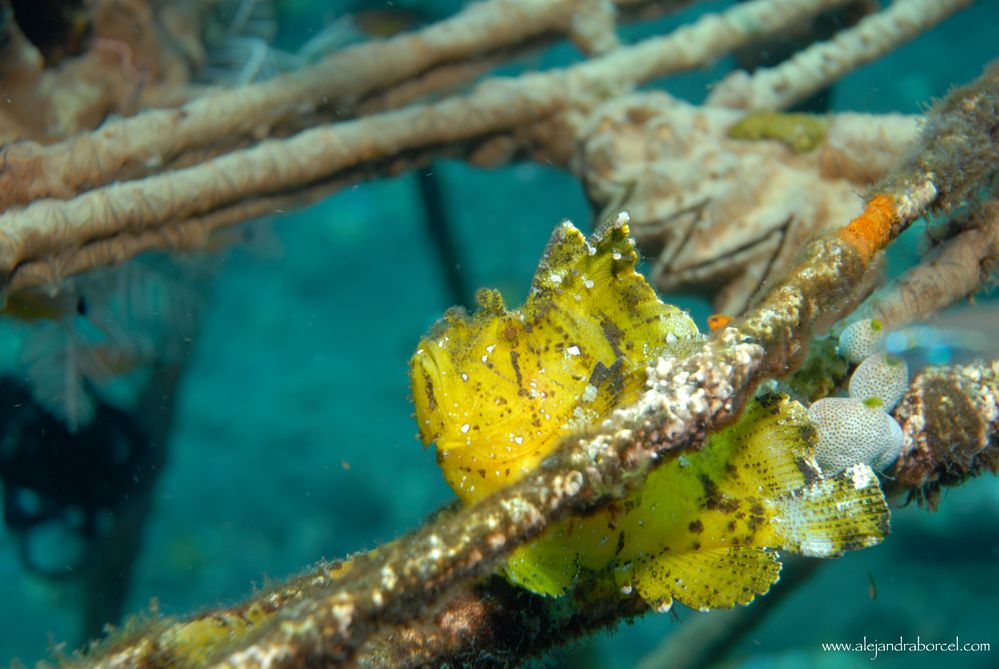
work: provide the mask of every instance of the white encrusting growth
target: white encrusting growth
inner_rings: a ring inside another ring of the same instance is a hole
[[[902,447],[901,432],[895,419],[880,406],[872,406],[857,398],[825,398],[814,402],[807,413],[817,429],[818,439],[815,456],[825,475],[831,476],[855,464],[864,463],[873,467],[884,468],[896,459]]]
[[[908,388],[909,376],[907,363],[884,352],[887,332],[878,320],[864,319],[853,323],[842,332],[839,339],[839,353],[851,363],[859,363],[850,379],[848,398],[827,398],[816,401],[809,410],[809,416],[819,432],[816,459],[825,474],[831,476],[855,464],[864,463],[880,471],[887,470],[898,457],[904,444],[903,430],[890,413],[898,404]]]
[[[890,433],[887,442],[887,446],[879,459],[873,466],[879,471],[887,471],[890,467],[899,457],[904,446],[904,433],[902,427],[895,418],[889,415],[889,427]]]
[[[876,477],[871,469],[867,467],[854,467],[850,476],[854,489],[863,489],[876,483]]]
[[[863,401],[873,398],[881,400],[884,410],[890,412],[897,406],[908,387],[909,380],[908,367],[904,360],[882,353],[876,353],[863,361],[854,372],[849,383],[849,396]]]
[[[850,362],[856,364],[882,350],[885,335],[882,323],[874,319],[863,319],[853,323],[842,332],[839,338],[839,353]]]

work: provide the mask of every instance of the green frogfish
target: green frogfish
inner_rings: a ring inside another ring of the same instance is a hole
[[[438,462],[448,483],[464,503],[471,504],[527,475],[568,435],[598,424],[616,408],[637,400],[646,388],[647,368],[662,356],[683,356],[701,338],[694,323],[678,308],[662,303],[635,267],[638,259],[625,214],[599,228],[589,240],[567,221],[556,228],[540,262],[524,306],[508,311],[497,290],[479,290],[477,311],[469,317],[461,308],[450,309],[419,344],[409,366],[412,391],[422,442],[436,445]],[[702,450],[671,456],[649,474],[642,488],[596,513],[563,521],[534,542],[515,551],[503,569],[509,581],[542,595],[561,596],[583,577],[607,581],[625,595],[635,591],[656,609],[667,609],[676,599],[695,609],[729,608],[765,593],[780,575],[779,549],[825,558],[878,543],[888,531],[888,510],[875,473],[864,464],[825,479],[814,459],[816,433],[802,405],[778,394],[752,401],[736,424],[711,436]]]

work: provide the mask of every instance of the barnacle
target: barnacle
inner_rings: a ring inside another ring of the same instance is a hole
[[[535,275],[530,294],[522,308],[508,311],[497,291],[479,291],[479,309],[470,319],[460,308],[449,311],[420,344],[409,369],[421,440],[438,448],[438,460],[447,481],[465,503],[471,503],[521,478],[550,454],[563,436],[598,422],[644,390],[647,365],[657,357],[680,354],[699,336],[693,322],[675,307],[663,304],[635,269],[637,257],[629,237],[626,215],[598,230],[589,241],[567,222],[556,228]],[[539,594],[561,595],[582,576],[607,581],[624,592],[635,590],[651,605],[665,609],[676,599],[701,610],[747,603],[777,580],[780,568],[777,547],[823,558],[879,542],[887,530],[887,511],[874,471],[862,464],[824,480],[814,458],[815,432],[802,405],[777,395],[752,403],[739,423],[712,436],[702,451],[684,454],[659,465],[635,494],[590,516],[574,517],[551,528],[539,541],[514,551],[504,569],[509,580]]]

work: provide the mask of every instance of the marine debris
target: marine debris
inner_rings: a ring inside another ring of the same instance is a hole
[[[268,602],[269,618],[239,638],[219,644],[205,666],[297,666],[306,661],[340,662],[363,653],[383,635],[407,634],[407,629],[420,628],[426,606],[444,615],[453,599],[468,596],[467,586],[488,575],[517,549],[573,514],[584,515],[622,499],[638,488],[656,462],[702,444],[709,433],[732,421],[761,379],[786,374],[802,357],[814,329],[833,321],[856,302],[854,291],[881,249],[930,206],[957,207],[964,203],[939,194],[969,192],[958,180],[966,176],[983,181],[999,161],[999,146],[982,141],[975,132],[954,136],[938,132],[941,127],[994,127],[999,109],[999,68],[992,68],[980,81],[955,91],[933,114],[958,118],[932,120],[917,157],[901,164],[876,188],[864,213],[842,228],[810,244],[802,261],[750,312],[679,358],[661,358],[647,369],[647,389],[638,402],[621,408],[593,432],[566,438],[540,469],[468,508],[445,514],[405,538],[353,560],[343,574],[324,565],[298,580],[248,601],[227,616]],[[172,656],[164,651],[162,628],[154,628],[87,658],[86,666],[107,667]],[[980,403],[969,403],[968,418],[989,426],[996,407],[994,394],[979,393]],[[452,639],[440,643],[438,661],[472,651]],[[976,450],[983,459],[994,452],[994,431],[986,430]],[[979,172],[956,172],[958,165],[979,165]],[[430,650],[413,651],[423,663]],[[635,600],[627,600],[625,610],[635,613]],[[609,616],[626,615],[614,604]],[[505,610],[513,620],[524,611]],[[484,606],[477,612],[492,615],[496,611]]]
[[[8,289],[58,285],[62,278],[150,250],[202,247],[214,230],[323,196],[375,173],[394,173],[443,154],[493,166],[525,154],[573,170],[586,182],[591,198],[609,210],[622,206],[631,210],[640,245],[662,248],[660,288],[731,281],[731,289],[718,294],[719,311],[739,313],[755,289],[787,268],[797,245],[817,231],[858,213],[857,190],[881,175],[915,138],[915,118],[840,114],[832,118],[824,144],[800,158],[777,142],[740,142],[725,136],[745,111],[715,105],[695,108],[658,93],[635,93],[633,88],[656,78],[695,68],[850,0],[755,0],[700,19],[684,29],[627,46],[617,44],[613,9],[665,11],[687,3],[575,0],[498,0],[473,4],[455,16],[412,33],[351,46],[297,72],[108,122],[97,132],[47,146],[30,141],[6,147],[0,185],[0,222],[10,235],[0,251],[0,268]],[[489,78],[465,93],[450,94],[486,70],[555,35],[569,36],[591,58],[572,66],[511,78]],[[850,43],[871,58],[966,4],[968,0],[927,3],[909,0],[871,17],[903,25],[904,30],[865,31]],[[660,158],[698,168],[677,181],[665,177]],[[738,234],[716,233],[737,212],[747,221]],[[699,239],[733,239],[713,256]],[[734,191],[729,183],[734,170],[754,181]],[[647,159],[626,150],[629,142],[652,148]],[[788,192],[810,193],[787,209]],[[835,62],[859,64],[847,48]],[[825,71],[824,86],[844,72]],[[817,82],[811,78],[801,83],[810,91]],[[696,235],[685,245],[686,230]]]

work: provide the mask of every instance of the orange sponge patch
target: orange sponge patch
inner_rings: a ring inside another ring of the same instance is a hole
[[[728,326],[733,320],[732,316],[725,314],[714,314],[708,317],[707,321],[709,328],[712,332],[716,331]]]
[[[854,247],[866,260],[870,260],[874,255],[888,244],[892,227],[899,219],[893,199],[886,195],[877,195],[869,201],[863,213],[839,231],[839,236]]]

